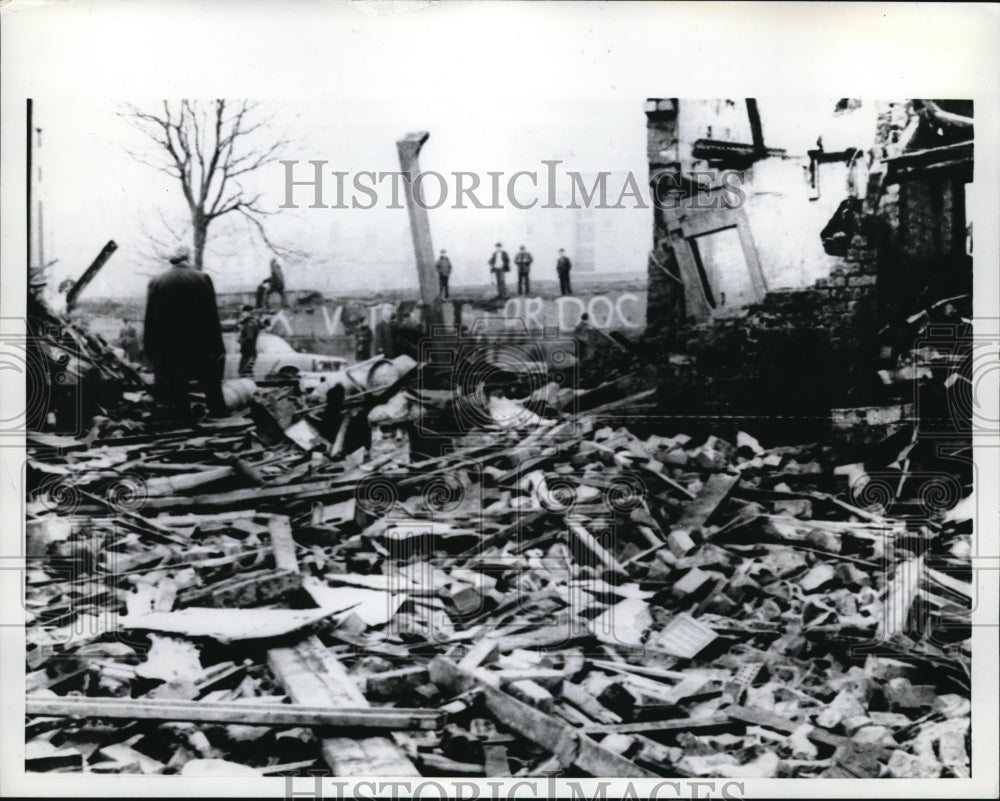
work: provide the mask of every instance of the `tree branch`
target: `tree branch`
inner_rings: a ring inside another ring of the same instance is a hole
[[[125,105],[125,114],[146,137],[162,152],[162,160],[153,159],[146,154],[129,153],[136,161],[162,172],[179,181],[190,214],[188,231],[193,230],[196,265],[201,265],[210,224],[219,218],[236,213],[250,223],[251,229],[272,253],[286,258],[303,256],[302,252],[279,244],[269,238],[261,219],[277,212],[264,209],[262,193],[250,197],[238,179],[276,160],[280,150],[289,144],[288,139],[280,138],[256,145],[253,141],[270,126],[271,119],[259,116],[257,104],[247,101],[230,102],[223,99],[212,100],[211,107],[186,98],[174,104],[166,100],[162,101],[162,112],[152,113],[131,105]],[[168,224],[162,212],[158,212],[164,228],[176,239],[176,230]],[[164,243],[150,233],[148,239],[156,245],[164,248]]]

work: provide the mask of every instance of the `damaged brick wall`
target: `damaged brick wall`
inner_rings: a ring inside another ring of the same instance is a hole
[[[937,163],[927,169],[888,176],[884,161],[873,174],[869,189],[869,210],[876,220],[872,236],[879,251],[878,270],[882,318],[890,325],[898,325],[910,315],[942,299],[972,293],[972,260],[966,249],[966,186],[974,178],[971,151],[968,158],[956,158],[945,164]],[[933,131],[934,125],[921,120],[913,101],[881,104],[873,155],[875,159],[889,159],[910,153],[930,150],[958,139],[971,138],[973,133]],[[951,101],[955,111],[964,114],[972,114],[971,102]]]
[[[826,277],[806,289],[769,291],[761,303],[749,306],[739,313],[699,325],[647,330],[650,340],[662,357],[658,366],[660,395],[667,407],[686,414],[766,417],[781,426],[793,425],[806,429],[827,424],[831,406],[866,404],[878,395],[876,372],[877,344],[877,254],[865,237],[856,233],[846,258]],[[654,276],[650,274],[650,320],[653,320]]]
[[[877,375],[881,349],[901,320],[945,297],[971,291],[971,260],[965,252],[965,185],[971,178],[971,161],[954,169],[907,173],[903,181],[886,172],[884,159],[928,146],[914,134],[922,123],[911,102],[881,104],[870,151],[867,192],[845,230],[849,244],[828,275],[803,288],[768,291],[760,303],[729,310],[700,325],[685,319],[684,288],[667,276],[662,265],[677,273],[669,248],[660,244],[649,264],[647,347],[657,356],[661,402],[675,413],[713,418],[757,417],[785,428],[826,429],[831,408],[883,403],[888,399]],[[671,122],[670,115],[649,112],[651,172],[666,167],[662,157]],[[662,243],[668,234],[661,212],[654,217],[654,242]],[[755,239],[766,238],[770,233],[767,226],[755,226]]]

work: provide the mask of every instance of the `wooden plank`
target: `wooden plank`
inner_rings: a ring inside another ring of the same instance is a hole
[[[561,696],[566,701],[571,704],[589,717],[603,724],[613,725],[621,722],[622,718],[599,702],[594,696],[579,685],[571,682],[563,682]]]
[[[493,778],[512,777],[509,764],[506,745],[502,743],[494,743],[486,742],[482,745],[484,758],[484,772],[487,777]]]
[[[724,714],[718,714],[700,718],[686,718],[618,724],[608,724],[596,726],[586,726],[583,730],[587,733],[608,733],[633,734],[651,732],[686,731],[697,731],[705,729],[712,729],[729,724],[731,720],[729,716]]]
[[[675,681],[680,681],[686,679],[690,674],[684,671],[678,671],[628,663],[618,663],[608,660],[593,659],[589,661],[595,667],[627,674],[631,673],[656,679]]]
[[[676,524],[676,528],[691,529],[701,528],[730,495],[740,480],[740,476],[719,473],[715,473],[710,476],[694,500],[684,506],[681,517]]]
[[[150,478],[146,482],[146,491],[149,497],[164,497],[195,488],[236,475],[236,470],[232,467],[212,467],[208,469],[171,476]]]
[[[569,530],[578,543],[596,560],[593,565],[599,565],[608,571],[621,574],[625,572],[613,554],[603,547],[594,536],[589,533],[580,522],[566,518],[566,524]],[[577,559],[577,564],[586,564],[589,560]]]
[[[685,487],[668,476],[661,471],[653,468],[647,461],[645,464],[639,464],[640,469],[647,471],[653,475],[668,486],[692,500],[696,499],[696,495]]]
[[[346,706],[365,707],[369,704],[339,661],[312,635],[293,647],[271,649],[268,655],[269,667],[295,703],[330,708]],[[335,776],[420,776],[419,772],[400,747],[387,737],[324,737],[321,741],[321,753]]]
[[[708,479],[694,501],[685,505],[680,518],[673,527],[667,538],[667,543],[673,553],[678,556],[684,556],[695,550],[698,546],[691,533],[701,530],[716,511],[727,499],[739,483],[740,477],[722,473],[714,473]]]
[[[877,642],[882,642],[905,630],[910,611],[923,577],[924,559],[922,555],[897,565],[893,579],[888,588],[883,607],[883,613],[879,621],[876,633]]]
[[[228,492],[194,496],[169,496],[145,499],[142,511],[181,508],[221,508],[248,505],[257,505],[265,501],[283,501],[296,502],[309,499],[328,498],[338,495],[342,500],[354,496],[353,486],[334,485],[330,479],[299,484],[236,490]],[[89,513],[94,507],[88,506],[77,511]]]
[[[266,767],[259,767],[255,769],[262,775],[274,775],[282,773],[288,773],[291,775],[299,775],[304,769],[316,766],[316,759],[297,762],[280,764]],[[307,770],[306,775],[310,775]]]
[[[436,729],[443,721],[443,714],[433,710],[397,708],[342,707],[338,708],[314,707],[297,704],[267,703],[232,703],[170,699],[150,699],[79,697],[36,697],[29,694],[26,698],[25,714],[45,716],[90,717],[143,720],[180,721],[194,721],[267,726],[293,726],[380,729]]]
[[[185,546],[190,544],[188,540],[146,518],[139,514],[121,506],[116,507],[106,498],[101,497],[80,489],[79,494],[97,502],[100,506],[90,507],[78,506],[73,515],[82,516],[100,516],[109,509],[113,511],[115,516],[135,523],[130,528],[153,540],[170,544]]]
[[[496,653],[498,649],[498,644],[496,640],[487,636],[476,642],[466,653],[459,662],[459,667],[464,670],[472,670],[478,667]]]
[[[462,691],[478,686],[482,691],[487,708],[500,724],[552,752],[564,766],[573,765],[593,776],[623,778],[646,778],[655,776],[625,757],[603,748],[600,744],[549,714],[539,711],[493,686],[487,671],[481,670],[471,672],[463,671],[452,661],[444,657],[437,657],[430,663],[431,680],[445,689]]]
[[[390,699],[411,697],[415,689],[419,686],[429,682],[429,675],[425,666],[413,666],[369,675],[366,680],[366,694],[377,699]]]
[[[733,720],[774,729],[785,734],[791,734],[801,726],[802,722],[791,721],[776,714],[759,708],[740,706],[731,706],[722,711]],[[836,748],[848,741],[848,738],[834,734],[818,727],[811,726],[806,736],[812,741]]]
[[[518,679],[505,684],[507,690],[511,695],[548,714],[552,713],[554,706],[554,698],[550,692],[533,680],[527,679]]]
[[[503,544],[514,535],[520,535],[522,531],[530,530],[533,525],[548,513],[543,510],[533,510],[528,512],[507,512],[514,515],[514,522],[499,529],[474,546],[454,557],[454,563],[459,564],[480,555],[491,547]]]
[[[278,569],[295,573],[300,573],[296,554],[296,546],[292,534],[290,519],[282,515],[271,515],[268,520],[268,527],[274,554],[275,564]]]
[[[945,573],[929,568],[925,572],[927,577],[933,581],[971,600],[973,596],[973,584],[961,581]]]

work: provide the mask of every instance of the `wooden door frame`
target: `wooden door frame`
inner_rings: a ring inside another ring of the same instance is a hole
[[[707,273],[703,276],[694,253],[695,242],[691,241],[698,237],[733,228],[737,230],[747,266],[754,298],[752,302],[762,302],[767,289],[747,215],[743,208],[699,208],[688,205],[679,209],[663,209],[663,217],[667,232],[673,244],[681,274],[685,284],[685,299],[686,313],[699,321],[710,320],[718,307],[706,294],[704,282],[709,279]],[[687,204],[697,198],[687,198]]]

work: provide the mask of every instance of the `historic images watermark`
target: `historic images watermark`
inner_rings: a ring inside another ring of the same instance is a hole
[[[559,171],[560,160],[542,160],[540,168],[509,173],[502,171],[455,171],[444,173],[433,171],[351,171],[328,169],[329,160],[280,160],[283,170],[283,209],[354,209],[367,210],[377,208],[402,209],[409,184],[415,204],[427,210],[449,207],[453,209],[651,209],[699,208],[704,209],[732,209],[741,207],[746,199],[741,171],[708,169],[684,171],[666,168],[655,172],[647,179],[638,177],[632,172],[616,173],[605,171],[585,174],[573,170]],[[689,197],[692,188],[698,191]]]
[[[464,801],[511,801],[515,799],[568,798],[577,801],[605,801],[609,798],[662,800],[679,799],[725,799],[735,801],[745,798],[745,784],[741,781],[709,779],[667,780],[647,782],[596,780],[558,780],[556,775],[538,778],[473,781],[462,781],[457,779],[339,780],[313,775],[306,776],[286,775],[284,797],[288,801],[307,798],[316,801],[331,798],[341,801],[346,798],[359,799],[460,799]]]

